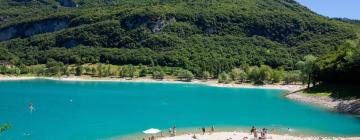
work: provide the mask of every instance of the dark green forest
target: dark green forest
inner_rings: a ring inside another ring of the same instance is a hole
[[[229,72],[235,67],[239,67],[243,64],[254,66],[267,65],[275,69],[280,68],[291,71],[297,69],[296,63],[303,60],[304,56],[311,55],[317,58],[308,81],[321,82],[332,82],[347,81],[346,79],[359,72],[359,45],[354,40],[358,39],[359,26],[355,22],[342,19],[332,19],[317,14],[293,0],[213,0],[209,1],[199,0],[76,0],[67,5],[62,4],[61,0],[0,0],[0,61],[6,61],[18,66],[24,65],[28,66],[47,63],[53,60],[67,64],[76,64],[99,63],[119,65],[137,65],[179,67],[190,71],[197,76],[201,76],[205,71],[212,75],[216,76],[223,72]],[[359,77],[351,82],[359,82]],[[329,75],[336,75],[330,78]]]

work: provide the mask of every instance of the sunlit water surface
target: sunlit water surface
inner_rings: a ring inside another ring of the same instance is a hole
[[[283,98],[284,91],[279,90],[259,89],[223,88],[207,86],[200,84],[180,84],[146,83],[110,82],[78,82],[43,80],[26,80],[22,81],[0,81],[0,123],[10,123],[13,127],[0,136],[0,139],[29,140],[84,140],[104,139],[113,138],[127,139],[133,134],[138,134],[149,128],[157,128],[166,131],[174,124],[180,129],[195,129],[201,127],[209,127],[213,125],[217,128],[248,128],[252,126],[265,127],[275,130],[285,130],[289,128],[299,133],[339,136],[360,136],[360,119],[352,116],[327,111],[323,109],[299,103]],[[35,109],[31,114],[28,106],[31,101]]]

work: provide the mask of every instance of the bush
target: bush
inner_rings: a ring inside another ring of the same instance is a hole
[[[178,72],[178,77],[180,80],[187,81],[191,81],[194,77],[194,76],[191,71],[187,70],[182,70],[182,72],[181,70],[179,74]]]
[[[219,75],[218,79],[218,83],[229,83],[230,81],[230,76],[225,72],[223,72]]]
[[[83,67],[81,65],[77,65],[75,71],[75,75],[77,76],[81,76],[83,73]]]
[[[161,70],[155,70],[153,73],[153,78],[156,79],[164,79],[165,75],[165,73]]]
[[[237,81],[240,80],[240,76],[241,70],[237,68],[236,68],[232,69],[232,70],[230,74],[230,76],[233,81]]]
[[[210,77],[210,73],[207,71],[203,71],[201,77],[203,80],[208,80]]]

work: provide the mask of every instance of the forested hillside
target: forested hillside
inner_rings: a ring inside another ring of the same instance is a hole
[[[215,75],[223,71],[229,71],[233,68],[242,64],[256,65],[265,64],[275,68],[281,66],[287,69],[293,69],[297,61],[301,60],[305,55],[312,54],[316,56],[320,56],[336,50],[337,46],[349,40],[357,39],[356,31],[350,23],[345,22],[320,16],[292,0],[215,0],[211,1],[199,0],[101,0],[0,0],[0,60],[6,60],[17,65],[22,64],[28,65],[45,64],[51,59],[68,64],[98,63],[123,64],[180,67],[187,69],[198,75],[206,70]]]

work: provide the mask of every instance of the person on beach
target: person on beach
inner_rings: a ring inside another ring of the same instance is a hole
[[[197,139],[197,136],[195,134],[191,137],[194,139]]]
[[[252,135],[255,130],[256,132],[256,129],[253,125],[250,131]]]
[[[252,133],[250,134],[253,134],[255,139],[257,139],[257,131],[255,127],[253,126],[250,132]]]
[[[202,127],[202,131],[203,135],[204,135],[206,131],[205,127]]]
[[[267,129],[265,128],[262,129],[263,137],[265,140],[267,137]]]
[[[215,129],[213,125],[211,128],[211,133],[214,133]]]
[[[170,137],[172,134],[172,128],[168,128],[170,129],[168,130]]]
[[[261,131],[260,135],[261,134],[259,138],[260,139],[266,139],[265,132],[264,131]]]
[[[172,132],[173,136],[176,136],[176,128],[175,124],[172,128]]]

